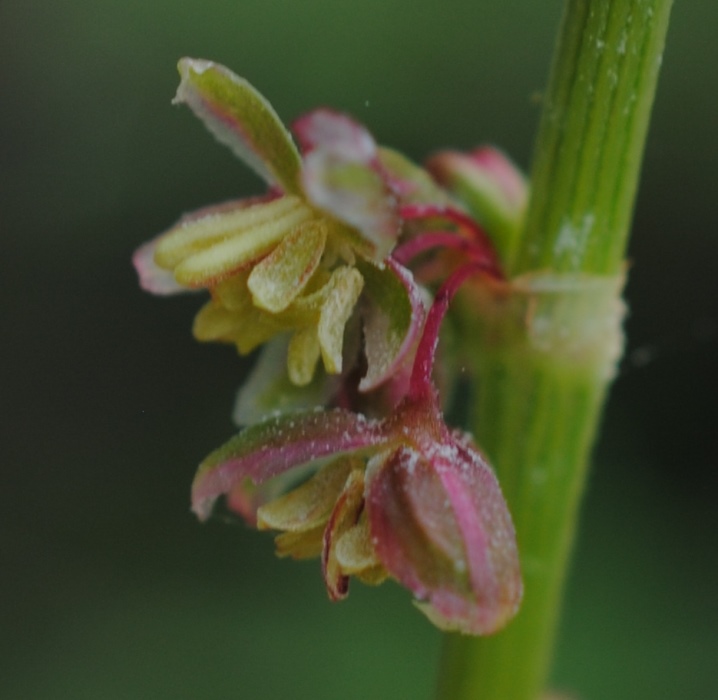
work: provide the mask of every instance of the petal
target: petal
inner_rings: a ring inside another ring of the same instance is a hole
[[[381,261],[387,256],[395,244],[399,234],[401,224],[396,197],[387,185],[378,168],[368,163],[354,159],[341,152],[318,149],[306,155],[302,172],[302,181],[307,198],[317,207],[329,213],[345,224],[358,229],[364,240],[372,246],[374,260]]]
[[[187,104],[217,139],[229,148],[270,185],[278,185],[284,192],[298,194],[301,159],[289,133],[269,103],[255,88],[223,66],[201,59],[182,58],[178,64],[181,80],[174,102]]]
[[[365,295],[366,303],[363,310],[364,338],[367,370],[359,385],[360,391],[368,392],[392,378],[396,378],[400,368],[405,364],[410,364],[412,351],[415,347],[425,319],[423,297],[410,272],[389,258],[383,269],[370,264],[360,264],[359,267],[365,280]],[[406,373],[407,381],[410,365]]]
[[[344,330],[363,288],[363,279],[361,275],[355,268],[345,267],[340,267],[333,272],[329,283],[330,287],[326,300],[322,306],[317,330],[317,334],[324,364],[328,373],[340,373],[342,368],[342,355]]]
[[[352,469],[357,466],[355,460],[347,458],[333,461],[319,470],[312,478],[288,493],[260,507],[257,513],[257,529],[271,529],[296,532],[308,531],[326,523],[343,488]]]
[[[253,297],[255,305],[273,313],[282,312],[300,294],[317,268],[323,253],[327,235],[327,226],[320,221],[309,221],[290,232],[269,255],[256,265],[249,276],[248,285]]]
[[[351,471],[331,514],[324,533],[324,541],[322,555],[322,568],[327,591],[331,600],[335,601],[345,598],[348,592],[348,576],[342,569],[336,555],[337,544],[346,533],[356,525],[363,507],[364,495],[364,471],[362,467]]]
[[[372,136],[368,130],[349,116],[324,108],[320,108],[301,117],[294,122],[292,128],[306,154],[316,149],[334,152],[354,161],[369,164],[377,157],[377,146]]]
[[[528,195],[526,178],[517,166],[499,149],[489,146],[483,146],[472,151],[469,156],[474,166],[474,172],[482,171],[486,174],[500,191],[508,207],[514,211],[520,211],[525,207]]]
[[[192,485],[192,509],[202,521],[208,518],[217,499],[248,479],[257,485],[279,474],[324,457],[373,447],[384,439],[377,423],[347,411],[335,410],[324,412],[311,412],[277,417],[247,428],[206,458],[200,466]]]
[[[270,416],[327,405],[337,389],[337,379],[322,372],[315,372],[310,382],[301,386],[290,379],[286,366],[289,340],[285,335],[272,340],[263,347],[251,372],[238,392],[232,417],[234,422],[240,426],[251,425]],[[317,341],[317,359],[319,354]]]
[[[145,243],[136,250],[132,257],[132,261],[139,278],[140,287],[146,291],[154,294],[163,296],[190,291],[187,287],[182,286],[176,281],[172,272],[161,268],[154,262],[155,250],[161,238],[161,235]]]
[[[378,458],[373,461],[367,496],[367,505],[374,546],[380,559],[389,573],[410,589],[422,603],[420,607],[438,627],[470,634],[489,634],[498,630],[515,614],[521,599],[522,587],[514,531],[508,510],[493,472],[478,452],[455,440],[420,452],[403,446],[379,463]]]

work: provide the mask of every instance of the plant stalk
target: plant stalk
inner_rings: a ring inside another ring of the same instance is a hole
[[[496,469],[515,522],[526,591],[521,612],[505,630],[487,639],[447,635],[436,696],[442,700],[538,700],[547,682],[564,583],[590,455],[606,395],[622,348],[622,309],[623,263],[644,146],[662,56],[672,0],[567,0],[537,139],[531,179],[531,196],[525,226],[512,259],[506,262],[512,277],[511,290],[489,290],[464,313],[467,331],[477,342],[474,367],[479,389],[470,426]]]

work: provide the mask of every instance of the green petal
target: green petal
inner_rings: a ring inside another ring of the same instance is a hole
[[[177,66],[182,79],[173,103],[186,103],[218,140],[229,148],[270,185],[278,185],[284,192],[298,194],[301,159],[289,133],[270,104],[252,85],[223,66],[207,60],[182,58]]]
[[[254,267],[248,281],[249,289],[257,306],[273,313],[277,313],[286,309],[303,290],[320,262],[326,241],[328,227],[320,221],[309,221],[288,234],[270,254]]]

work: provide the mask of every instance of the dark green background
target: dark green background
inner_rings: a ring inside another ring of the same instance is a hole
[[[1,0],[0,5],[0,197],[2,314],[0,552],[0,697],[10,700],[158,699],[397,698],[430,699],[441,636],[410,606],[408,594],[391,584],[375,590],[355,584],[347,603],[327,603],[316,562],[300,565],[274,560],[270,538],[239,528],[197,524],[188,511],[188,489],[197,461],[231,434],[230,407],[245,369],[229,348],[196,345],[188,333],[197,298],[157,299],[139,292],[129,261],[132,250],[189,209],[261,190],[261,184],[207,135],[186,109],[170,108],[180,55],[202,56],[225,63],[260,87],[287,121],[315,105],[328,104],[353,113],[386,142],[420,160],[436,148],[495,142],[527,167],[561,3],[370,0],[173,0]],[[647,153],[632,246],[628,358],[612,394],[588,492],[556,664],[555,685],[578,692],[586,700],[718,698],[718,564],[716,553],[718,338],[718,186],[717,4],[677,0]]]

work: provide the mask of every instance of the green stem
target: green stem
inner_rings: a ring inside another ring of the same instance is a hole
[[[672,0],[567,0],[537,142],[531,181],[532,197],[519,253],[512,265],[512,273],[548,268],[558,271],[584,271],[600,274],[613,274],[621,267],[628,235],[647,130],[667,31]]]
[[[621,293],[623,259],[672,0],[567,0],[537,142],[526,224],[510,267],[514,278],[513,292],[478,301],[464,316],[480,339],[475,368],[480,384],[473,428],[496,469],[515,521],[524,572],[525,596],[520,614],[505,630],[490,638],[447,636],[440,675],[438,697],[442,700],[538,700],[548,676],[563,587],[591,449],[610,380],[621,350]]]

